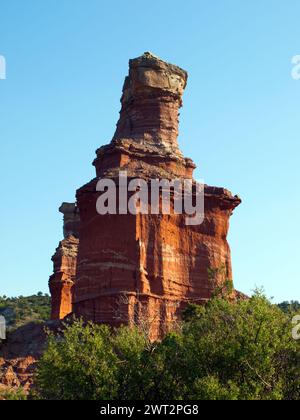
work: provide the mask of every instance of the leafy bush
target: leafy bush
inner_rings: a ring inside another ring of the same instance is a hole
[[[4,389],[0,388],[0,400],[25,400],[27,399],[26,395],[22,389]]]
[[[36,378],[36,398],[44,399],[91,400],[115,399],[128,400],[171,400],[175,399],[228,400],[296,400],[300,398],[300,343],[292,339],[291,328],[291,318],[257,292],[252,299],[229,304],[225,299],[214,299],[205,306],[189,306],[185,312],[181,331],[168,334],[161,342],[152,343],[137,329],[130,329],[126,327],[113,331],[108,327],[84,323],[78,320],[65,327],[63,334],[58,336],[50,335],[47,349],[39,363]]]
[[[196,387],[192,385],[188,390],[195,390],[190,397],[195,398],[202,397],[204,380],[204,390],[211,389],[212,385],[217,389],[215,394],[227,395],[233,399],[298,399],[300,395],[300,363],[299,343],[292,339],[291,328],[291,319],[285,315],[275,306],[270,304],[265,297],[258,293],[251,299],[234,304],[230,304],[224,300],[213,300],[205,307],[200,308],[196,318],[191,319],[185,327],[184,335],[185,341],[184,349],[189,349],[190,359],[187,365],[192,367],[189,374]],[[197,376],[201,376],[200,388],[197,384]]]
[[[6,319],[8,328],[9,330],[17,328],[29,322],[36,321],[44,321],[50,318],[50,295],[45,295],[40,292],[36,295],[26,297],[21,296],[13,298],[9,298],[5,296],[0,297],[0,315],[4,315]]]

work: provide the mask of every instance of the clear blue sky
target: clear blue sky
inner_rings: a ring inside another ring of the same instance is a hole
[[[62,201],[73,201],[76,189],[95,176],[92,164],[95,149],[111,140],[118,117],[121,89],[128,66],[128,60],[150,50],[162,58],[186,68],[190,76],[181,114],[180,144],[186,155],[192,157],[198,166],[197,177],[205,179],[208,184],[226,187],[243,198],[243,203],[235,212],[231,222],[230,240],[236,288],[248,293],[257,285],[264,285],[268,296],[274,296],[275,300],[300,299],[299,253],[300,225],[298,218],[300,213],[299,186],[300,182],[299,135],[300,82],[291,78],[291,58],[300,52],[300,0],[185,0],[153,0],[149,2],[134,0],[0,0],[0,54],[7,59],[7,81],[0,80],[1,201],[0,206],[0,294],[25,295],[39,291],[47,292],[48,275],[52,272],[51,257],[62,236],[62,221],[57,209]]]

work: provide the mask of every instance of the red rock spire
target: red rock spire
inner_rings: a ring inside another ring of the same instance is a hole
[[[153,170],[158,170],[157,176],[168,178],[173,176],[191,178],[195,166],[191,159],[185,159],[178,146],[178,136],[179,110],[182,105],[182,98],[188,77],[187,72],[172,64],[167,63],[147,51],[140,57],[129,61],[129,74],[125,79],[121,100],[121,109],[116,131],[110,144],[97,150],[97,157],[94,162],[96,168],[97,176],[104,176],[107,170],[118,168],[129,171],[133,176],[145,177],[148,172],[154,175]],[[146,166],[151,164],[151,168]]]
[[[129,74],[125,80],[121,101],[122,107],[118,124],[113,140],[130,139],[142,144],[151,144],[161,148],[170,153],[178,154],[179,152],[177,139],[178,135],[178,123],[179,109],[182,105],[182,97],[188,78],[187,72],[176,66],[165,62],[147,51],[140,57],[129,61]]]

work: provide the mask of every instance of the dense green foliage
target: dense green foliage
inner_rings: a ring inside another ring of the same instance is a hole
[[[27,396],[26,395],[22,389],[4,389],[0,388],[0,401],[3,400],[27,400]]]
[[[278,305],[281,310],[286,313],[300,312],[300,303],[297,301],[292,301],[290,302],[287,301],[283,302]]]
[[[211,400],[253,400],[284,399],[293,400],[300,399],[300,343],[292,339],[291,317],[272,304],[258,292],[254,297],[248,300],[230,304],[224,299],[214,299],[205,306],[192,305],[186,309],[183,325],[177,332],[170,333],[160,342],[152,343],[137,329],[121,328],[113,332],[109,327],[90,324],[85,325],[80,321],[76,321],[66,327],[64,332],[61,336],[49,335],[48,347],[39,363],[36,379],[35,398],[46,399],[90,400],[113,399],[131,400],[135,399],[152,400],[192,399]]]
[[[42,321],[46,320],[50,318],[50,297],[47,295],[45,295],[40,292],[36,295],[31,296],[27,297],[20,296],[15,298],[9,298],[5,296],[0,297],[0,315],[3,315],[6,319],[7,324],[9,329],[14,329],[23,325],[29,322],[36,321]]]

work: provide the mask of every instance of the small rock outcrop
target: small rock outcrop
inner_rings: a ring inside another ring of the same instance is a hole
[[[26,393],[28,393],[33,383],[34,375],[37,366],[37,362],[45,349],[47,338],[46,330],[58,333],[62,326],[60,321],[48,321],[44,323],[29,323],[7,334],[7,340],[0,342],[0,400],[2,391],[16,390],[21,389]]]
[[[79,227],[80,219],[78,210],[76,205],[72,203],[63,203],[59,210],[64,216],[64,238],[60,243],[52,259],[54,266],[54,274],[50,277],[49,284],[52,299],[51,318],[53,320],[62,319],[70,313],[72,312],[73,288],[76,275],[77,259],[79,240]]]

